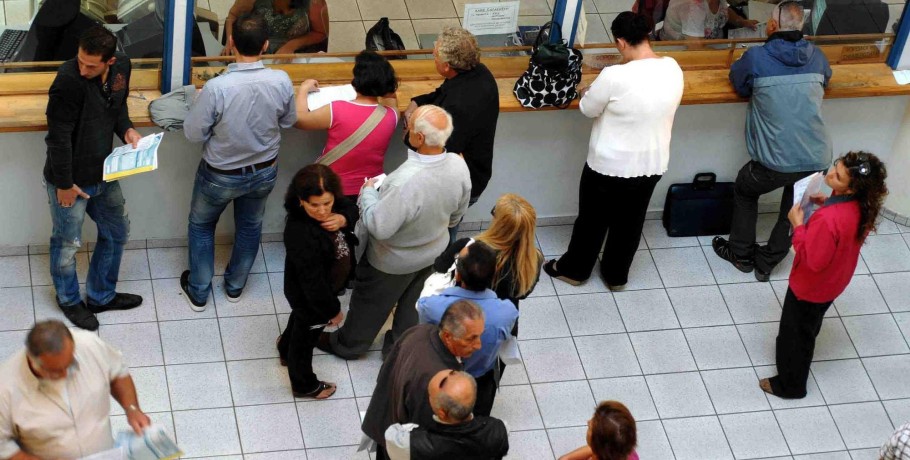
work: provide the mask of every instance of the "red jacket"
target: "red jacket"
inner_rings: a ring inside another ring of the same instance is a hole
[[[858,262],[862,242],[857,239],[858,228],[861,216],[858,202],[850,196],[833,196],[828,199],[825,204],[813,214],[807,223],[794,229],[792,243],[796,253],[788,284],[798,299],[815,303],[822,303],[832,301],[844,291],[851,280]]]

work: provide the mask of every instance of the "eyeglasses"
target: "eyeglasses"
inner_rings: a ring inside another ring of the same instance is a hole
[[[490,213],[491,216],[495,217],[495,213],[496,209],[495,204],[493,208],[491,208]]]

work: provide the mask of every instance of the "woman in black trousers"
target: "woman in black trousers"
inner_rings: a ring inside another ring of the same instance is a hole
[[[292,180],[285,198],[285,208],[288,214],[284,235],[286,253],[284,279],[284,292],[292,311],[285,331],[278,337],[277,346],[282,364],[287,366],[294,396],[300,398],[326,399],[335,393],[335,383],[319,381],[312,368],[313,348],[325,326],[337,326],[343,318],[337,294],[343,291],[354,263],[354,248],[357,242],[352,231],[359,215],[355,204],[344,198],[339,177],[325,165],[313,164],[302,168]]]

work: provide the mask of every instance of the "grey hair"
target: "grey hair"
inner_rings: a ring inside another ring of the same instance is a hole
[[[469,300],[458,300],[449,306],[444,313],[439,324],[440,329],[451,334],[457,338],[462,338],[466,332],[464,321],[469,320],[484,320],[484,314],[482,309],[475,303]]]
[[[439,391],[432,402],[434,409],[443,409],[454,422],[462,422],[468,419],[472,413],[476,402],[477,388],[476,380],[469,373],[462,371],[454,371],[453,375],[468,379],[471,384],[471,394],[467,401],[463,403],[451,396],[444,390]]]
[[[46,320],[38,323],[31,329],[26,338],[26,348],[29,355],[36,358],[43,354],[56,354],[62,351],[66,340],[73,340],[71,333],[63,322],[56,320]]]
[[[778,7],[778,13],[779,31],[799,31],[803,29],[804,21],[804,12],[802,7],[799,3],[791,2]]]
[[[480,48],[475,36],[467,30],[460,27],[448,26],[437,37],[436,43],[439,59],[444,62],[457,71],[465,71],[474,69],[480,61]]]
[[[451,115],[443,108],[433,105],[425,105],[418,108],[414,115],[413,130],[417,133],[423,134],[427,145],[437,147],[444,147],[453,130],[453,121]],[[441,129],[434,125],[430,120],[435,115],[444,115],[446,120],[446,125]]]

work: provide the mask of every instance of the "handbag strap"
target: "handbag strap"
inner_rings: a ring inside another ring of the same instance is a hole
[[[545,30],[547,33],[547,38],[549,42],[552,36],[552,32],[555,30],[559,38],[558,42],[562,40],[561,27],[560,23],[556,21],[547,21],[541,28],[535,40],[533,48],[535,50],[540,46]]]
[[[388,109],[380,103],[370,115],[354,132],[328,152],[317,160],[316,163],[328,166],[341,158],[362,142],[379,124],[385,116]]]

